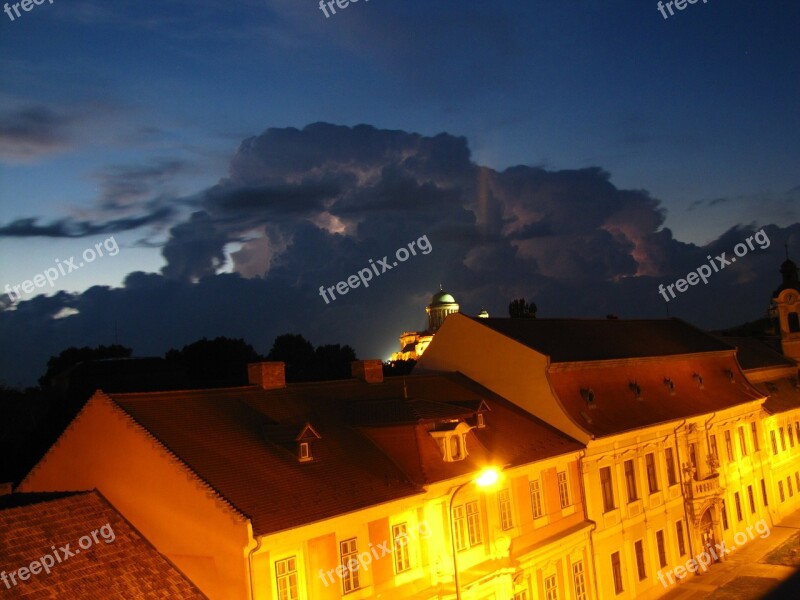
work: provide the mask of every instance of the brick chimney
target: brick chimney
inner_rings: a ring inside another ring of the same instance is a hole
[[[374,360],[352,361],[351,364],[351,372],[353,377],[369,383],[379,383],[383,382],[383,365],[382,360]]]
[[[285,372],[285,362],[272,361],[270,362],[264,362],[248,364],[248,380],[250,384],[258,386],[266,390],[286,387]]]

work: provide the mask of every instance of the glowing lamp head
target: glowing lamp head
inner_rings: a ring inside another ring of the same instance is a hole
[[[488,468],[483,470],[479,476],[475,479],[475,483],[480,487],[488,487],[493,485],[497,483],[500,478],[500,474],[498,470],[493,468]]]

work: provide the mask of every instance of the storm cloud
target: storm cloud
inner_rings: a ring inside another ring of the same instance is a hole
[[[193,208],[179,223],[175,211],[147,214],[138,224],[128,216],[99,223],[59,221],[40,226],[35,219],[23,219],[0,228],[0,235],[74,235],[111,232],[114,228],[170,226],[161,251],[166,263],[160,274],[130,273],[121,289],[94,287],[80,294],[33,298],[0,313],[0,333],[7,339],[28,335],[25,352],[0,349],[1,377],[13,385],[15,373],[40,374],[46,358],[67,346],[109,343],[112,330],[138,354],[156,354],[205,336],[242,337],[265,353],[276,335],[287,332],[302,333],[316,344],[339,343],[352,345],[361,357],[384,357],[395,348],[400,332],[424,327],[424,307],[441,282],[471,315],[486,307],[492,315],[506,316],[509,300],[523,296],[537,303],[540,316],[603,317],[611,312],[622,317],[666,317],[667,307],[656,289],[707,262],[706,255],[730,250],[763,224],[743,224],[730,229],[703,247],[678,241],[664,225],[665,213],[660,201],[646,191],[618,189],[602,167],[555,171],[521,164],[501,171],[474,163],[466,138],[443,133],[433,136],[361,126],[350,127],[316,123],[303,128],[273,128],[243,141],[230,162],[228,174],[215,185],[174,203]],[[800,251],[800,224],[782,228],[769,224],[763,228],[773,243],[767,250],[756,250],[704,286],[695,287],[669,304],[669,312],[706,328],[723,327],[762,317],[778,281],[784,241],[795,255]],[[372,282],[327,305],[319,295],[319,286],[330,286],[425,234],[433,247],[431,254],[416,256]],[[140,201],[142,190],[126,170],[111,171],[122,195]],[[126,204],[104,195],[104,209],[127,210]],[[72,317],[53,319],[63,308],[71,308]],[[162,171],[156,169],[141,175],[159,180]]]

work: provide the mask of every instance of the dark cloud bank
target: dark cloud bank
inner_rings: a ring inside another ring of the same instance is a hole
[[[522,296],[536,301],[540,316],[603,317],[611,312],[623,318],[667,316],[667,306],[656,290],[708,262],[706,256],[727,252],[757,229],[755,223],[731,229],[704,247],[679,242],[666,227],[660,202],[642,190],[618,190],[601,168],[554,171],[520,165],[498,172],[472,163],[466,139],[445,134],[430,137],[362,125],[351,128],[318,123],[302,129],[272,129],[244,141],[231,161],[228,177],[193,198],[174,201],[194,209],[188,220],[174,224],[175,213],[162,205],[136,220],[127,216],[101,223],[59,221],[53,226],[38,226],[33,219],[0,227],[0,235],[70,236],[173,223],[162,251],[167,263],[161,274],[130,273],[121,289],[94,287],[78,295],[39,296],[0,313],[0,379],[9,384],[30,383],[43,371],[46,358],[68,346],[119,343],[132,346],[138,355],[158,354],[205,336],[243,337],[265,354],[276,334],[298,331],[316,343],[348,343],[363,357],[384,357],[404,329],[421,328],[429,296],[441,283],[460,301],[463,311],[474,314],[483,306],[497,316],[506,316],[509,299]],[[778,285],[786,240],[796,258],[800,244],[800,223],[787,228],[765,226],[771,247],[754,251],[669,303],[669,313],[708,329],[729,326],[764,316],[772,290]],[[418,255],[328,305],[319,295],[319,285],[330,286],[425,234],[434,248],[429,255]],[[233,242],[241,248],[233,254],[233,273],[217,274]],[[52,319],[64,307],[79,311],[71,317]],[[115,206],[113,198],[103,197],[104,209]]]

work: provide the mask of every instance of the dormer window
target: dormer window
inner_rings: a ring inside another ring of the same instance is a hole
[[[310,462],[314,460],[312,452],[312,444],[316,441],[321,439],[321,437],[311,425],[310,423],[306,423],[300,434],[294,439],[298,444],[298,460],[301,462]]]
[[[313,460],[313,458],[310,451],[310,447],[308,442],[300,442],[299,447],[299,460],[302,462]]]
[[[485,418],[483,413],[478,413],[477,416],[477,427],[480,428],[484,428],[485,426]]]
[[[462,421],[444,421],[436,425],[435,429],[429,432],[436,442],[439,447],[443,460],[447,462],[453,462],[462,460],[466,458],[468,454],[466,439],[467,434],[473,427]]]

